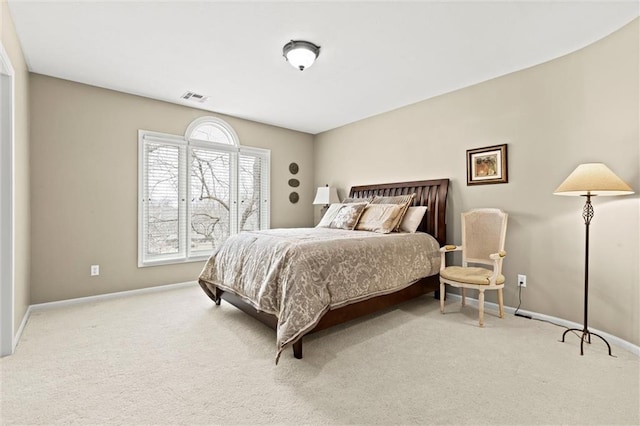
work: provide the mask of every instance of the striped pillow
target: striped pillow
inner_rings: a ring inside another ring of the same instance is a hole
[[[345,198],[342,202],[343,204],[362,203],[368,203],[372,201],[373,197],[365,197],[361,198],[357,197],[347,197],[349,198]]]
[[[357,230],[371,231],[385,234],[393,231],[398,216],[402,210],[400,205],[396,204],[369,204],[365,209],[356,226]]]
[[[393,231],[398,231],[401,222],[405,215],[407,210],[411,204],[415,196],[415,192],[411,194],[395,196],[375,196],[371,203],[372,204],[396,204],[401,206],[401,210],[397,217],[397,219],[393,225]]]

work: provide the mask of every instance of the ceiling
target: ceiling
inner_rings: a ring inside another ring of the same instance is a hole
[[[341,1],[215,1],[44,1],[8,0],[9,6],[28,66],[32,72],[152,98],[315,134],[349,123],[548,61],[586,46],[610,34],[638,16],[638,1],[507,1],[499,2],[371,1],[365,2]],[[307,40],[322,46],[315,65],[301,72],[288,65],[282,56],[282,46],[291,39]],[[189,90],[210,97],[205,103],[184,101],[179,97]]]

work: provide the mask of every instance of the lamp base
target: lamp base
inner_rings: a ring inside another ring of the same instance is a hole
[[[609,343],[601,336],[595,333],[591,332],[585,327],[583,330],[572,328],[573,329],[568,329],[563,333],[561,342],[564,342],[566,334],[573,331],[577,332],[581,332],[581,336],[580,353],[581,357],[584,354],[583,349],[584,343],[586,340],[588,344],[591,344],[591,337],[592,335],[597,337],[604,341],[607,346],[609,356],[613,356],[611,350]]]

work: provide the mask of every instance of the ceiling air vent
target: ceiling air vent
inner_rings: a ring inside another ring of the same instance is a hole
[[[184,93],[180,98],[186,100],[202,103],[206,102],[209,98],[208,96],[203,95],[193,92],[187,91],[189,92]]]

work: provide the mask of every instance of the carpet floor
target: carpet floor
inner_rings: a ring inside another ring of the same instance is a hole
[[[614,358],[607,355],[605,345],[595,340],[579,355],[580,338],[570,333],[565,343],[558,342],[564,329],[547,323],[507,315],[503,320],[488,310],[483,330],[477,326],[477,310],[471,306],[461,308],[458,300],[449,300],[446,315],[440,315],[438,301],[426,295],[394,309],[305,337],[303,360],[296,360],[288,349],[275,366],[275,332],[225,302],[217,308],[197,286],[32,312],[14,356],[1,358],[1,424],[466,424],[599,424],[640,425],[640,364],[638,356],[614,346]]]

